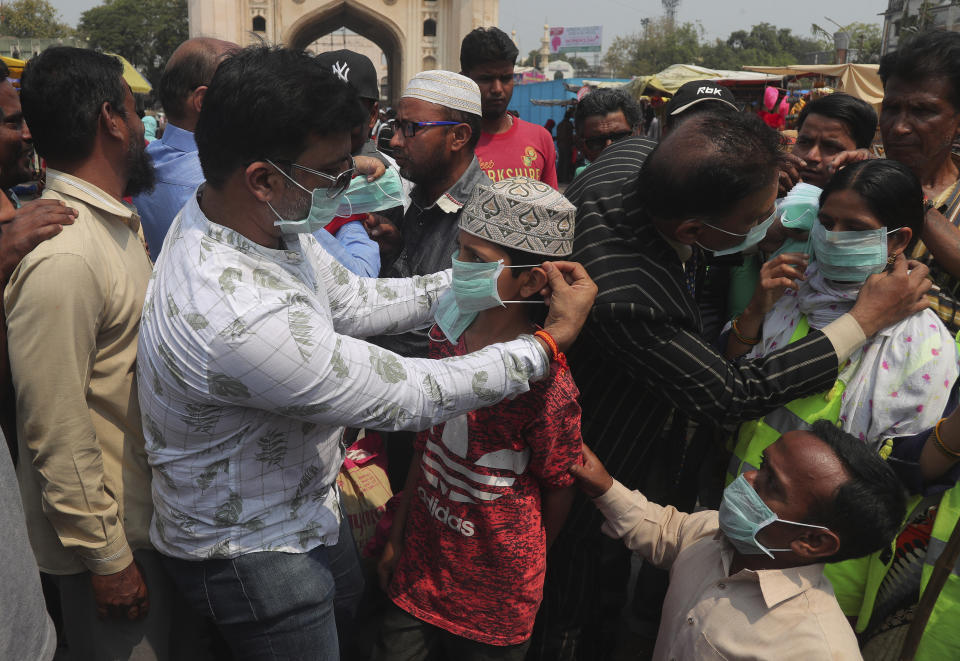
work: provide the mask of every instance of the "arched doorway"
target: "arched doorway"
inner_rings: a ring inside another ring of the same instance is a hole
[[[318,10],[303,17],[292,26],[283,40],[290,48],[305,49],[316,40],[340,28],[346,28],[370,40],[381,49],[387,60],[387,69],[388,89],[385,94],[381,89],[382,96],[386,96],[390,104],[394,104],[402,91],[404,82],[402,78],[403,56],[403,37],[399,28],[386,18],[359,4],[341,2]]]

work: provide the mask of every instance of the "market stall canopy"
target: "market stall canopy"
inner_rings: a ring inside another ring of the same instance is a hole
[[[869,103],[876,108],[880,106],[883,96],[883,88],[878,73],[879,64],[861,64],[849,63],[840,65],[795,65],[775,67],[771,66],[744,66],[745,70],[771,75],[796,77],[819,76],[839,78],[840,83],[837,89]]]
[[[120,60],[123,65],[123,77],[134,93],[149,93],[152,88],[151,84],[140,74],[128,60],[121,56],[113,53],[105,53]]]
[[[623,88],[636,98],[646,94],[657,93],[671,96],[685,83],[697,80],[710,79],[726,86],[753,85],[778,82],[783,75],[773,75],[748,71],[717,70],[695,65],[681,64],[675,64],[651,76],[641,76],[626,84]]]
[[[8,57],[0,56],[0,58],[9,69],[9,79],[15,88],[19,89],[20,80],[23,69],[26,63],[24,60]]]
[[[570,99],[530,99],[530,103],[535,106],[575,106],[577,102],[577,98],[572,98]]]
[[[607,89],[620,88],[625,84],[621,81],[609,80],[594,80],[584,79],[582,85],[583,86],[595,89]],[[573,91],[579,91],[578,89]]]
[[[123,76],[126,82],[130,85],[131,89],[134,93],[149,93],[152,88],[151,84],[136,70],[130,62],[120,55],[109,53],[108,54],[120,60],[123,65]],[[27,61],[10,57],[0,56],[0,58],[7,66],[10,72],[9,78],[15,87],[19,89],[20,79]]]

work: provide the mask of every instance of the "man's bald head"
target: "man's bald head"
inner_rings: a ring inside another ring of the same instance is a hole
[[[780,141],[780,136],[755,116],[741,113],[700,114],[683,122],[664,138],[646,160],[639,175],[642,204],[650,215],[660,220],[681,222],[692,218],[707,219],[726,216],[737,203],[769,184],[776,175]]]
[[[175,125],[190,131],[194,129],[205,89],[222,60],[240,47],[234,43],[212,38],[199,37],[187,40],[180,45],[169,58],[161,78],[159,88],[159,98],[170,122]],[[203,88],[198,95],[198,88]]]

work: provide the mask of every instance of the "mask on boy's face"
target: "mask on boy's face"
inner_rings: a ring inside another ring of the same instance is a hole
[[[502,261],[477,263],[458,261],[459,250],[452,255],[453,275],[451,288],[439,298],[435,318],[437,324],[451,343],[456,343],[461,335],[472,323],[480,311],[510,303],[540,303],[543,301],[501,301],[497,287],[497,282],[500,274],[504,268],[533,268],[541,265],[504,265]]]

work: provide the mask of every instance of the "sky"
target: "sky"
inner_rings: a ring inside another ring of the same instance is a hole
[[[852,22],[883,23],[879,15],[888,6],[885,0],[739,0],[731,3],[720,0],[681,0],[676,14],[677,22],[700,22],[708,39],[725,38],[732,32],[763,22],[790,29],[801,36],[810,36],[810,26],[814,23],[826,27],[832,25],[825,19],[829,18],[844,26]],[[663,16],[661,0],[505,0],[500,3],[500,27],[509,33],[515,29],[522,54],[539,48],[544,22],[557,27],[603,25],[603,48],[610,45],[615,37],[641,32],[641,19]]]
[[[888,6],[885,0],[739,0],[731,3],[720,0],[680,0],[677,16],[679,22],[701,22],[708,39],[725,38],[730,32],[764,22],[791,29],[800,36],[810,36],[810,25],[814,22],[827,28],[830,18],[843,26],[851,22],[882,23],[881,13]],[[604,49],[618,36],[639,32],[641,18],[655,18],[663,14],[661,0],[504,0],[499,3],[500,27],[507,32],[516,31],[522,54],[539,48],[544,22],[556,27],[603,25]],[[50,0],[67,23],[75,26],[82,12],[99,4],[101,0]]]

